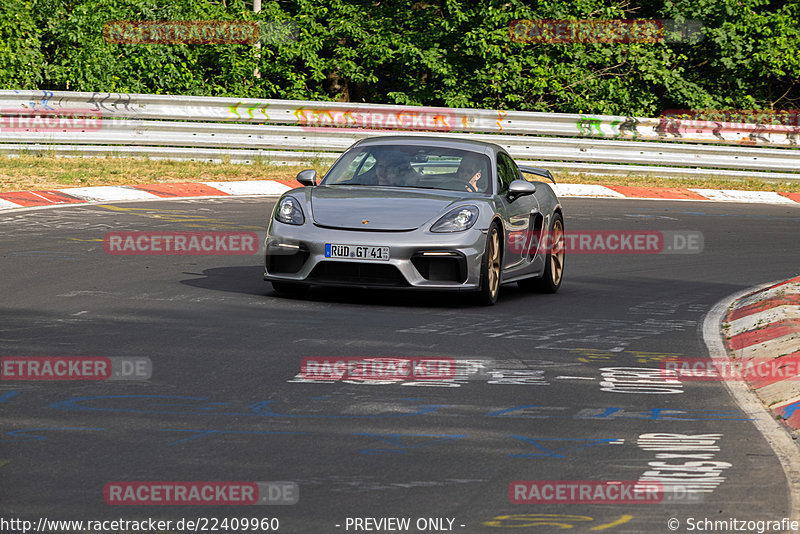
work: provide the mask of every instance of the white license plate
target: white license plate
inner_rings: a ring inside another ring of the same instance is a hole
[[[366,260],[389,261],[389,246],[370,246],[354,245],[332,244],[325,244],[325,257],[337,259],[359,259]]]

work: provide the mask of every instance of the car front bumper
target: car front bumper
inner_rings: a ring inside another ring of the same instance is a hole
[[[485,247],[486,231],[474,227],[463,232],[435,233],[423,229],[396,232],[342,230],[320,227],[313,224],[291,225],[272,220],[265,242],[265,266],[264,279],[268,281],[297,282],[324,285],[342,285],[360,287],[387,287],[473,291],[480,288],[480,266]],[[325,244],[389,246],[389,260],[333,259],[325,257]]]

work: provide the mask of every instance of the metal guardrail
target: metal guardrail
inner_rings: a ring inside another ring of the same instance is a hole
[[[515,158],[556,169],[615,174],[649,174],[694,176],[701,174],[789,179],[800,179],[800,128],[747,125],[723,130],[692,129],[693,122],[668,119],[582,115],[344,103],[154,95],[2,90],[0,94],[0,153],[8,154],[49,152],[66,156],[119,155],[158,158],[245,162],[261,159],[276,163],[302,163],[313,159],[330,160],[358,139],[369,136],[401,133],[409,135],[439,135],[484,140],[504,146]],[[83,129],[66,122],[64,128],[36,125],[32,116],[82,113],[97,116],[100,120]]]

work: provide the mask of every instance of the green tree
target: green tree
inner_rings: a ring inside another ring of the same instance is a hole
[[[40,32],[32,15],[32,7],[29,3],[22,0],[3,0],[0,4],[0,82],[4,88],[23,89],[35,89],[43,82],[42,71],[44,59],[41,51]]]
[[[122,92],[348,101],[623,115],[656,115],[666,109],[800,107],[797,83],[800,78],[800,1],[736,0],[547,0],[531,3],[521,0],[314,0],[264,1],[261,13],[253,14],[251,0],[35,0],[5,0],[0,9],[0,83],[3,87]],[[702,42],[560,43],[525,43],[511,38],[508,25],[515,19],[638,19],[699,20],[705,28]],[[103,26],[113,20],[190,20],[259,21],[262,25],[263,45],[117,44],[104,39]]]

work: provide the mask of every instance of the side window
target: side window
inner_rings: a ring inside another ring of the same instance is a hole
[[[370,153],[364,158],[358,158],[358,163],[360,163],[360,167],[358,171],[359,176],[364,174],[369,171],[375,166],[376,160],[374,156]]]
[[[519,171],[515,164],[508,155],[499,152],[497,161],[498,171],[498,175],[500,182],[500,193],[506,192],[512,181],[519,178]]]
[[[347,152],[340,161],[325,174],[326,185],[342,183],[347,183],[354,179],[356,175],[360,175],[364,172],[363,168],[369,156],[370,155],[362,150]],[[334,170],[334,173],[329,172]]]

